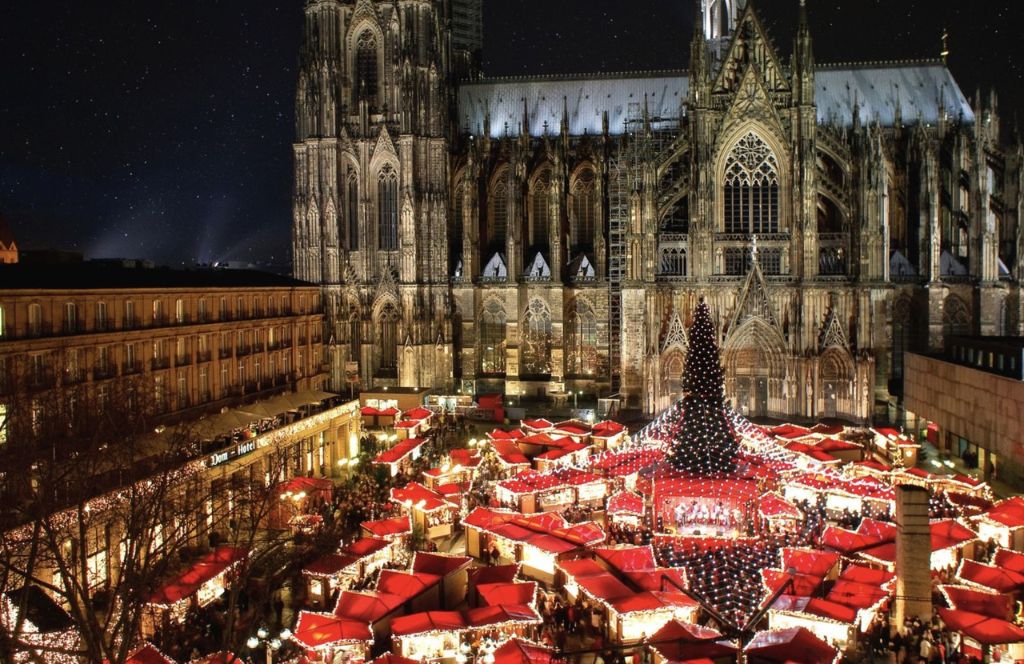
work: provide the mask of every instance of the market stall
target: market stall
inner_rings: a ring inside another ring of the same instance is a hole
[[[445,609],[452,608],[461,603],[466,596],[468,587],[468,571],[472,563],[471,557],[440,553],[415,552],[411,568],[413,573],[439,577],[440,581],[440,607]]]
[[[412,469],[412,462],[420,458],[424,446],[428,441],[422,438],[409,438],[398,442],[391,448],[378,455],[371,463],[384,466],[389,469],[390,475],[394,477],[401,473],[409,474]]]
[[[334,484],[332,480],[325,478],[295,477],[277,485],[274,490],[278,500],[273,503],[268,515],[268,528],[281,530],[290,529],[297,531],[307,529],[321,517],[316,513],[319,506],[330,502],[333,496]]]
[[[599,476],[571,468],[566,468],[548,472],[526,471],[520,473],[513,478],[499,482],[496,491],[496,495],[500,503],[511,506],[525,514],[544,512],[561,511],[571,506],[603,507],[608,490],[608,482]]]
[[[757,499],[757,513],[761,521],[760,526],[769,533],[787,533],[796,531],[804,519],[804,514],[791,502],[774,492],[766,492]]]
[[[410,535],[412,531],[412,525],[410,515],[404,515],[400,517],[379,520],[365,521],[361,523],[361,530],[365,536],[382,539],[394,542],[402,539]]]
[[[1018,551],[1024,550],[1024,497],[1015,496],[996,503],[993,507],[974,519],[978,529],[978,537],[985,541],[994,541],[1001,547]]]
[[[628,431],[625,426],[610,420],[605,420],[594,425],[591,431],[591,440],[596,447],[603,450],[613,450],[628,440]]]
[[[179,622],[184,619],[187,608],[191,605],[206,606],[222,595],[229,584],[231,575],[248,557],[248,550],[243,548],[222,546],[209,553],[171,581],[160,588],[150,596],[142,627],[143,635],[150,636],[164,621]]]
[[[445,660],[453,660],[459,651],[462,634],[466,627],[466,623],[460,611],[426,611],[399,617],[392,621],[392,636],[395,650],[398,655],[422,662]]]
[[[838,664],[842,655],[838,650],[816,636],[807,629],[800,627],[758,632],[743,650],[747,662],[751,664],[770,663],[815,664]]]
[[[519,638],[512,638],[496,648],[491,655],[493,659],[492,664],[552,664],[557,661],[554,652],[550,649],[538,644]]]
[[[410,482],[404,487],[391,489],[390,499],[404,508],[411,518],[413,526],[422,529],[428,539],[435,539],[451,535],[458,518],[460,510],[461,496],[452,498],[430,489],[416,482]]]
[[[333,553],[322,556],[303,567],[302,573],[305,580],[310,604],[314,607],[320,609],[326,609],[329,599],[336,591],[349,587],[351,583],[358,579],[358,558],[338,553]]]
[[[335,658],[347,656],[362,659],[368,656],[373,643],[374,637],[367,622],[340,617],[334,614],[300,611],[294,630],[289,638],[301,647],[313,653],[323,661],[332,662]]]
[[[634,526],[638,526],[642,520],[645,512],[644,498],[637,493],[623,490],[611,495],[608,499],[606,507],[606,515],[611,522]]]
[[[729,641],[717,630],[676,620],[665,624],[650,637],[648,641],[654,664],[674,664],[682,662],[711,662],[715,664],[723,664],[735,662],[738,648],[733,642]]]

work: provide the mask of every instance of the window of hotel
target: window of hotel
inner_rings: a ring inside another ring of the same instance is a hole
[[[123,327],[126,329],[130,329],[136,326],[134,301],[130,300],[125,300],[125,318]]]
[[[241,319],[245,317],[245,303],[243,297],[240,296],[236,298],[236,308],[235,313],[237,319]]]
[[[75,303],[69,302],[64,304],[65,333],[74,333],[78,331],[78,324],[77,307]]]
[[[258,296],[253,296],[252,301],[252,307],[253,317],[258,318],[262,315],[261,309],[261,305],[260,300]]]
[[[107,347],[100,346],[96,350],[96,371],[99,375],[100,378],[108,375],[110,366],[109,361],[109,352]]]
[[[185,308],[184,303],[182,299],[179,298],[175,300],[175,319],[176,323],[180,324],[185,322]]]
[[[725,164],[724,211],[725,232],[747,234],[778,233],[779,185],[778,166],[776,157],[767,144],[751,131],[739,141],[728,156]]]
[[[207,302],[206,298],[200,298],[197,305],[198,321],[201,322],[206,322],[207,316]]]
[[[227,320],[228,315],[226,298],[221,296],[219,303],[219,319],[222,321]]]
[[[205,366],[200,368],[198,373],[199,387],[199,398],[204,401],[210,400],[210,393],[208,372]]]
[[[28,305],[28,330],[30,335],[38,335],[42,334],[43,323],[42,316],[42,307],[37,303],[33,303]]]
[[[153,321],[155,324],[159,324],[163,322],[163,304],[162,300],[157,299],[153,301],[152,308]]]
[[[107,308],[105,302],[97,302],[95,310],[95,326],[97,330],[103,330],[107,329]]]

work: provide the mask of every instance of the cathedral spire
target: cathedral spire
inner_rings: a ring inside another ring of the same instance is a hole
[[[806,0],[799,0],[799,18],[797,34],[794,40],[793,59],[792,66],[794,74],[793,88],[798,92],[801,103],[806,104],[814,103],[814,67],[813,44],[807,15]]]

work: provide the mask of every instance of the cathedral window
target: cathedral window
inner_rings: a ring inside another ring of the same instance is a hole
[[[766,275],[778,275],[782,274],[782,249],[765,249],[760,251],[758,255],[758,259],[761,267],[762,273]]]
[[[751,131],[739,141],[728,156],[725,164],[724,211],[725,233],[759,234],[778,232],[779,187],[778,166],[776,158],[768,145]]]
[[[398,181],[397,174],[392,166],[388,164],[383,167],[378,177],[378,204],[379,226],[379,249],[387,251],[393,251],[398,249],[398,228],[399,222],[398,199]]]
[[[346,183],[346,206],[347,228],[348,248],[351,252],[359,249],[359,208],[358,179],[354,171],[350,169]]]
[[[550,170],[546,170],[535,179],[531,193],[531,219],[530,244],[535,247],[548,245],[548,239],[550,231],[550,205],[551,199],[550,195],[551,177]]]
[[[488,237],[488,241],[491,248],[500,251],[504,249],[506,243],[509,220],[509,191],[505,182],[499,181],[494,186],[491,192],[490,203],[490,223]]]
[[[740,276],[745,274],[748,263],[749,254],[744,248],[727,248],[724,253],[724,274],[732,276]]]
[[[480,329],[481,359],[481,374],[501,374],[505,372],[506,318],[505,312],[497,302],[491,301],[486,306],[482,314]]]
[[[573,248],[593,247],[596,226],[596,209],[597,205],[594,172],[590,169],[584,169],[572,185],[572,226],[571,243]]]
[[[394,371],[397,367],[398,343],[398,313],[393,304],[387,303],[378,317],[378,324],[380,332],[380,347],[381,355],[380,368],[385,371]]]
[[[662,249],[659,270],[660,274],[671,276],[685,276],[687,268],[687,256],[685,248],[675,247]]]
[[[452,218],[448,223],[449,235],[448,242],[451,263],[453,268],[461,258],[463,248],[465,201],[466,186],[464,180],[460,180],[453,191],[452,206]]]
[[[545,305],[540,300],[533,300],[530,305],[523,322],[522,367],[522,373],[528,375],[536,375],[551,374],[551,350],[552,328],[550,313]]]
[[[597,324],[593,309],[585,301],[577,299],[569,320],[569,347],[566,354],[567,362],[567,372],[571,375],[588,375],[594,373],[597,363]]]
[[[367,30],[360,35],[357,41],[356,48],[355,67],[356,75],[355,79],[356,85],[355,91],[356,101],[365,100],[371,108],[377,106],[378,86],[378,51],[376,38],[371,31]]]

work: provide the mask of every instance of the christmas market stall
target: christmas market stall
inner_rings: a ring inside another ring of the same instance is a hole
[[[368,622],[340,617],[331,613],[321,613],[301,611],[290,639],[307,651],[307,659],[312,661],[333,662],[338,658],[348,657],[357,661],[367,658],[374,641]]]
[[[965,558],[961,560],[955,576],[959,582],[970,587],[989,590],[1005,594],[1017,598],[1024,589],[1024,574],[1001,566],[985,564]]]
[[[430,489],[416,482],[410,482],[404,487],[391,489],[391,500],[405,509],[411,520],[414,528],[421,528],[429,540],[451,535],[459,516],[461,496],[451,497]]]
[[[647,642],[653,655],[653,664],[675,664],[683,662],[711,662],[715,664],[731,664],[736,661],[737,647],[734,642],[728,640],[718,631],[710,628],[677,620],[672,620],[663,626],[651,636]]]
[[[144,635],[149,636],[155,632],[156,628],[168,622],[182,622],[189,606],[206,606],[221,596],[229,585],[231,575],[247,558],[249,553],[247,549],[237,547],[221,546],[203,557],[185,571],[160,588],[150,596],[142,630]]]
[[[495,648],[490,655],[492,659],[488,660],[493,664],[554,664],[557,660],[553,651],[539,644],[519,638],[512,638]]]
[[[468,571],[472,562],[471,557],[439,553],[415,552],[412,564],[412,573],[421,574],[439,577],[440,581],[440,608],[447,609],[456,607],[466,597],[468,588]]]
[[[535,471],[523,471],[513,478],[497,483],[496,495],[500,504],[512,506],[524,514],[539,512],[561,511],[571,506],[603,507],[608,490],[608,482],[599,476],[572,468],[566,468],[543,473]]]
[[[757,498],[757,514],[761,521],[760,526],[762,531],[770,533],[789,533],[796,532],[804,519],[804,514],[795,505],[778,494],[773,492],[766,492]]]
[[[994,541],[1001,547],[1018,551],[1024,551],[1024,498],[1016,496],[1001,501],[973,520],[977,525],[979,538],[985,541]]]
[[[393,426],[397,417],[401,414],[399,410],[393,406],[388,406],[381,408],[372,405],[368,405],[361,408],[361,414],[363,427],[367,429],[382,429],[389,428]]]
[[[745,660],[751,664],[785,663],[790,664],[838,664],[842,653],[803,627],[794,627],[785,629],[758,632],[744,648]]]
[[[557,513],[524,514],[478,507],[462,521],[467,530],[467,554],[479,559],[486,555],[492,562],[509,561],[522,563],[523,573],[532,578],[549,582],[553,580],[556,562],[605,540],[606,534],[600,526],[593,522],[586,522],[570,525]]]
[[[459,651],[466,624],[462,613],[458,611],[426,611],[399,617],[394,619],[391,626],[394,651],[400,656],[423,662],[453,660]]]
[[[909,468],[916,466],[920,449],[920,444],[914,441],[910,436],[891,428],[872,428],[871,431],[874,435],[871,441],[872,447],[871,451],[876,458],[898,467]]]
[[[357,592],[353,591],[342,591],[332,614],[337,618],[351,622],[347,625],[351,628],[351,623],[366,625],[371,635],[371,645],[374,640],[387,639],[393,619],[403,614],[408,608],[407,603],[411,595],[390,593],[378,583],[377,590]],[[389,570],[382,570],[381,578],[385,577]],[[356,632],[361,636],[363,632]]]
[[[378,455],[371,463],[386,466],[389,470],[391,476],[394,477],[401,473],[409,474],[412,469],[412,463],[422,455],[424,446],[428,441],[422,438],[410,438],[397,442],[394,446]]]
[[[987,661],[1016,661],[1024,659],[1024,629],[1011,621],[1013,606],[1012,598],[1004,594],[949,584],[937,586],[948,607],[939,607],[939,614],[948,629],[962,634],[965,651]]]
[[[393,542],[402,540],[412,534],[412,523],[409,515],[403,515],[403,516],[385,519],[369,521],[365,521],[361,523],[361,531],[365,536],[382,539]]]
[[[611,495],[607,501],[606,514],[609,522],[637,527],[641,522],[645,513],[644,497],[632,491],[623,490]]]
[[[625,426],[609,419],[598,423],[593,426],[591,432],[591,439],[595,447],[604,450],[614,450],[624,443],[628,441],[628,431]]]
[[[317,529],[322,523],[322,517],[316,512],[319,505],[331,501],[334,489],[333,481],[327,478],[295,477],[274,487],[278,500],[273,504],[268,515],[269,528],[283,530],[289,528],[297,532],[310,532]]]
[[[459,448],[450,451],[447,458],[437,467],[429,469],[423,472],[424,484],[429,489],[436,490],[443,485],[466,483],[472,481],[476,474],[476,470],[482,459],[478,450]]]
[[[196,659],[190,660],[189,664],[245,664],[245,660],[238,656],[234,653],[229,651],[222,651],[201,657]]]
[[[307,589],[312,605],[325,608],[328,600],[336,591],[347,589],[355,582],[367,576],[390,562],[392,555],[392,542],[382,539],[365,537],[341,548],[338,552],[322,556],[303,568],[303,575],[307,583]]]

